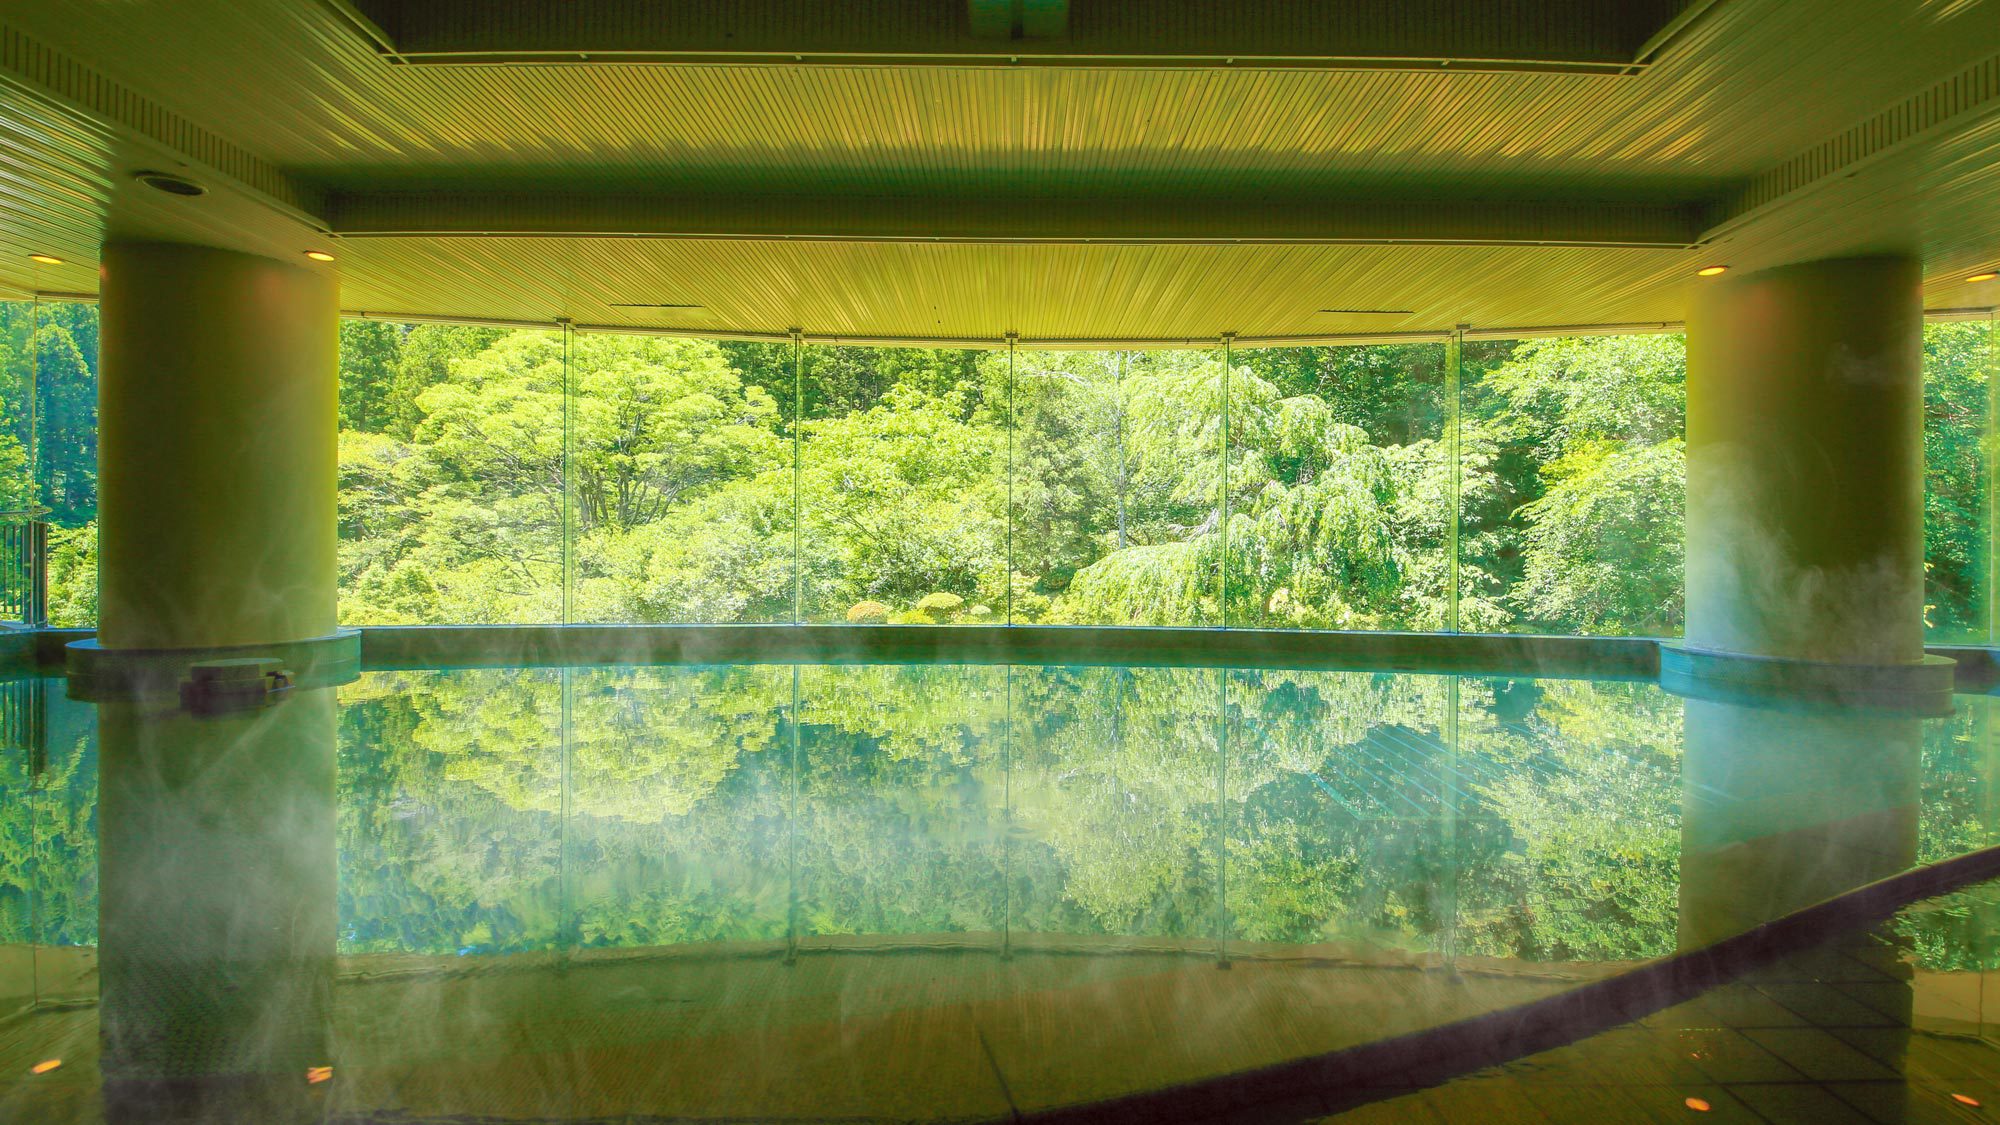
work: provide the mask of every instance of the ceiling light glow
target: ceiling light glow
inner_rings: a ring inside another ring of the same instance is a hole
[[[1717,276],[1727,271],[1729,267],[1725,265],[1711,265],[1700,269],[1696,272],[1698,276],[1707,277]]]
[[[2000,277],[2000,271],[1984,271],[1968,276],[1965,280],[1968,282],[1982,282],[1994,280],[1996,277]]]
[[[143,170],[134,173],[134,178],[143,184],[169,194],[186,197],[198,197],[206,194],[207,190],[203,185],[173,173],[150,170]]]
[[[51,255],[40,253],[32,253],[28,255],[31,261],[46,265],[60,265],[64,264],[64,260]]]
[[[335,260],[335,256],[330,253],[320,250],[308,250],[304,252],[306,257],[313,260],[323,262],[330,262]]]

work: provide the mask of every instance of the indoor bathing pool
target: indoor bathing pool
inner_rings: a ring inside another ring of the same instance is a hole
[[[973,664],[748,663],[379,670],[241,710],[73,700],[59,677],[5,683],[0,809],[0,1120],[468,1121],[1187,1119],[1433,1119],[1453,1104],[1517,1107],[1523,1120],[1651,1120],[1696,1111],[1753,1121],[1759,1105],[1839,1107],[1872,1121],[1971,1111],[1951,1093],[2000,1107],[1981,984],[1994,967],[1992,894],[1964,888],[1998,873],[1993,700],[1963,693],[1943,718],[1683,699],[1652,682],[1241,668]]]

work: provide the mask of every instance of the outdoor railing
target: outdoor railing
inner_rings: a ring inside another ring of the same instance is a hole
[[[34,511],[0,512],[0,622],[36,626],[46,624],[47,590],[46,584],[47,524]]]

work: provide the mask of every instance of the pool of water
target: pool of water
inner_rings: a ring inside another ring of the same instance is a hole
[[[749,664],[385,671],[246,715],[196,718],[168,704],[78,704],[46,678],[0,686],[0,1016],[0,1101],[57,1121],[158,1113],[159,1085],[268,1078],[258,1114],[396,1119],[796,1118],[983,1119],[1072,1108],[1413,1035],[1542,1000],[1714,942],[1857,885],[1995,843],[2000,817],[1991,699],[1960,695],[1954,715],[1932,720],[1681,700],[1649,683],[1215,668]],[[1914,956],[1950,959],[1953,935],[1917,920]],[[153,1091],[122,1111],[124,1089]]]

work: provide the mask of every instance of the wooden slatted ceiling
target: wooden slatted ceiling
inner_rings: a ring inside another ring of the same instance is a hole
[[[1641,192],[1667,196],[1756,174],[2000,44],[2000,4],[1948,5],[1890,0],[1725,0],[1696,36],[1654,71],[1636,79],[1569,75],[760,67],[391,67],[325,8],[291,0],[178,0],[174,5],[15,0],[6,18],[289,170],[337,186],[529,175],[680,190],[735,189],[750,181],[770,191],[1211,191],[1284,185],[1305,193],[1375,184],[1446,193],[1496,185],[1533,194]]]

